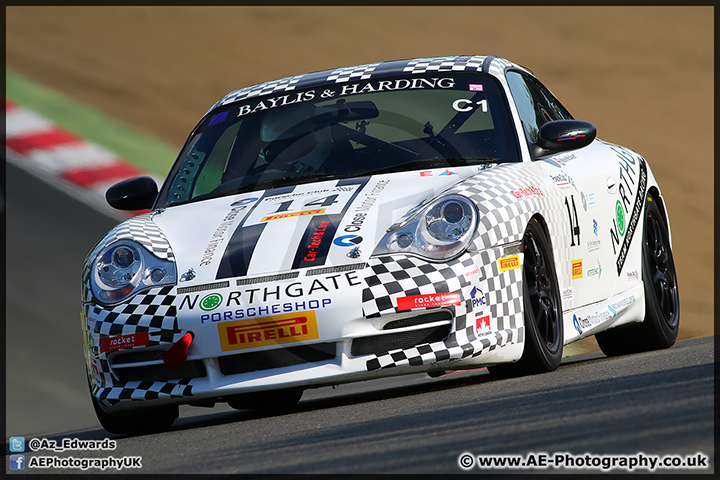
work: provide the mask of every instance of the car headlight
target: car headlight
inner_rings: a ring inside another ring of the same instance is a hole
[[[413,254],[431,260],[440,260],[445,261],[458,256],[466,249],[472,238],[477,226],[478,216],[476,209],[470,200],[463,196],[453,194],[441,197],[429,203],[415,212],[410,214],[408,218],[392,226],[378,244],[373,255],[400,253]]]
[[[111,244],[102,249],[93,262],[90,274],[90,282],[93,295],[98,302],[104,304],[114,304],[120,302],[137,293],[155,287],[175,284],[177,276],[175,263],[157,258],[141,245],[132,241],[122,240]]]

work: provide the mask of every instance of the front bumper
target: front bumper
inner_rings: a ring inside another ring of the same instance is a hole
[[[434,370],[451,370],[517,360],[522,353],[523,339],[521,266],[522,254],[516,253],[515,268],[501,267],[500,258],[508,259],[508,249],[502,247],[462,255],[458,259],[442,264],[429,263],[415,257],[387,256],[370,259],[369,264],[301,271],[296,275],[272,282],[242,278],[220,284],[186,287],[182,285],[152,289],[113,307],[104,307],[91,301],[83,303],[82,314],[86,359],[92,393],[107,411],[144,406],[223,399],[233,395],[252,391],[332,385],[386,376]],[[189,330],[195,334],[185,362],[171,373],[160,357]],[[408,308],[409,298],[426,303]],[[212,294],[211,302],[202,302]]]

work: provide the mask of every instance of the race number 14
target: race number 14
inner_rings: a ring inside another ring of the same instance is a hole
[[[567,196],[565,199],[565,204],[567,211],[570,225],[571,245],[572,246],[580,245],[580,228],[579,226],[576,208],[574,200],[574,196],[570,196],[570,202],[568,202]],[[570,203],[572,204],[572,213],[570,207]]]

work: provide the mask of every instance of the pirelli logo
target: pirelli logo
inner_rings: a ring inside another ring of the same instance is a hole
[[[261,219],[261,222],[263,222],[285,218],[296,217],[301,216],[312,215],[316,215],[324,213],[326,209],[322,208],[318,209],[307,210],[295,212],[277,213],[272,215],[266,216]]]
[[[578,259],[580,260],[573,260],[572,263],[572,279],[576,279],[584,277],[583,276],[583,272],[582,259]]]
[[[519,254],[513,256],[500,258],[498,261],[499,269],[501,272],[514,269],[520,268]]]
[[[279,344],[284,344],[315,339],[319,338],[316,316],[314,311],[305,311],[273,316],[248,319],[230,322],[223,322],[218,324],[218,331],[222,351],[232,351]]]

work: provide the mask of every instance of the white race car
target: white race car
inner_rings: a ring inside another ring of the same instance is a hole
[[[593,334],[608,356],[671,346],[677,338],[679,316],[678,290],[665,202],[646,160],[630,149],[596,139],[595,126],[574,118],[527,69],[495,56],[460,56],[383,62],[295,76],[237,90],[220,99],[195,126],[161,189],[148,176],[127,180],[107,190],[108,203],[121,210],[152,209],[117,226],[90,252],[83,269],[82,324],[91,397],[102,426],[111,433],[167,430],[178,416],[178,404],[209,406],[222,401],[237,409],[283,407],[298,402],[304,389],[424,371],[434,377],[447,371],[485,366],[497,377],[552,371],[559,366],[564,345]]]

